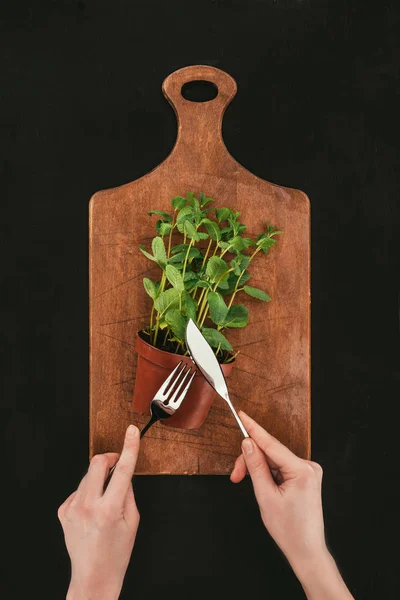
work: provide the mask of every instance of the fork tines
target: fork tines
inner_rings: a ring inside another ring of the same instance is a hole
[[[185,397],[188,390],[196,373],[196,369],[188,380],[188,378],[193,368],[185,363],[182,365],[183,361],[181,360],[166,380],[157,393],[162,395],[164,403],[176,409],[179,407]],[[186,381],[187,382],[185,387],[183,387]]]

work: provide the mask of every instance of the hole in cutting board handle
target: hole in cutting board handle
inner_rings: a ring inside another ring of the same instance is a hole
[[[187,100],[191,102],[207,102],[212,100],[216,98],[218,94],[218,87],[213,83],[209,81],[205,80],[194,80],[186,83],[182,86],[181,91],[181,95]]]

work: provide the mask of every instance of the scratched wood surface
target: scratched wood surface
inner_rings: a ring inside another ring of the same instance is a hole
[[[135,339],[137,333],[148,321],[151,306],[142,286],[142,277],[153,277],[156,271],[139,250],[140,243],[148,245],[154,234],[154,219],[146,214],[151,209],[169,210],[171,198],[189,191],[204,192],[215,199],[215,206],[229,206],[241,212],[241,218],[252,235],[259,233],[266,219],[284,232],[268,256],[263,254],[252,264],[250,284],[264,289],[273,297],[269,305],[246,297],[250,318],[247,328],[229,331],[229,337],[234,347],[240,350],[229,384],[230,394],[237,407],[246,411],[297,454],[308,459],[310,455],[310,202],[303,192],[271,184],[247,171],[227,151],[221,135],[223,113],[236,93],[236,83],[228,74],[210,66],[192,66],[172,73],[163,83],[163,93],[175,110],[178,124],[177,141],[170,155],[153,171],[133,182],[95,193],[90,200],[90,455],[101,452],[120,450],[126,427],[131,421],[141,427],[147,418],[132,411],[131,403],[136,367]],[[226,405],[218,397],[201,429],[187,431],[156,424],[143,439],[137,469],[138,474],[229,474],[240,451],[241,435]],[[181,94],[182,85],[193,80],[211,81],[219,88],[215,100],[200,103],[187,101]]]

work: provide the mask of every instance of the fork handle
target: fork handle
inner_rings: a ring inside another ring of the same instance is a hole
[[[143,428],[140,433],[140,439],[141,439],[151,426],[155,423],[160,420],[160,417],[154,414],[153,414],[146,425]],[[110,470],[107,478],[105,482],[105,486],[104,487],[106,488],[117,465],[116,463]]]
[[[152,425],[159,420],[160,420],[160,417],[155,414],[153,414],[148,422],[143,428],[140,433],[140,439],[141,439]]]

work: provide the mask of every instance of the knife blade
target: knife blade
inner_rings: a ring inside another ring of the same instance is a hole
[[[233,414],[236,421],[244,437],[249,437],[249,436],[230,399],[228,390],[225,378],[219,363],[214,352],[192,319],[189,319],[186,327],[185,338],[187,348],[191,358],[205,378],[221,398],[225,400]]]

